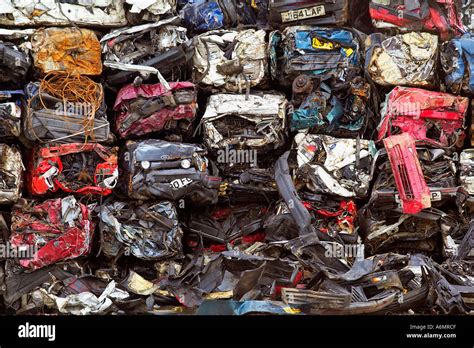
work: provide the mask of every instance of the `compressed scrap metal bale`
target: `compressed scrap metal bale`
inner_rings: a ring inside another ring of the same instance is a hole
[[[324,82],[318,84],[306,75],[300,75],[293,81],[293,95],[288,112],[291,124],[291,131],[297,131],[307,129],[316,134],[322,133],[340,137],[352,137],[363,136],[367,128],[368,122],[372,115],[369,106],[369,101],[371,96],[370,85],[364,81],[363,77],[357,77],[349,81],[346,88],[334,89]]]
[[[158,260],[181,257],[183,252],[181,241],[183,234],[178,222],[177,212],[173,203],[168,201],[142,203],[135,201],[126,202],[122,201],[109,200],[100,206],[100,216],[101,248],[105,255],[116,258],[122,250],[128,249],[130,254],[138,258],[146,260]]]
[[[308,26],[292,26],[280,31],[270,32],[269,44],[270,68],[272,78],[282,86],[290,86],[296,77],[302,74],[324,81],[331,79],[333,84],[349,81],[359,74],[361,69],[360,63],[359,40],[356,34],[347,29],[333,28],[323,28]]]
[[[0,144],[0,204],[8,204],[15,203],[19,198],[21,194],[23,167],[22,159],[20,151],[17,148],[3,144]]]
[[[21,90],[7,90],[3,91],[0,91],[0,118],[1,122],[0,129],[0,136],[2,139],[6,139],[15,137],[19,137],[21,133],[21,127],[22,105],[21,98],[25,93]]]
[[[204,141],[207,147],[214,152],[221,150],[242,148],[257,151],[257,154],[265,154],[280,148],[285,144],[286,136],[286,109],[287,101],[284,95],[275,93],[256,93],[251,95],[235,94],[215,94],[210,97],[202,119],[204,136]]]
[[[48,200],[41,202],[22,200],[13,207],[10,243],[16,248],[33,248],[35,252],[32,258],[22,259],[18,263],[23,267],[30,270],[36,270],[60,261],[72,259],[88,254],[91,248],[94,225],[91,219],[91,209],[85,205],[77,202],[73,196]]]
[[[282,27],[293,24],[296,22],[299,24],[324,26],[328,25],[333,26],[342,26],[349,20],[349,0],[306,0],[302,1],[280,0],[270,1],[269,7],[268,22],[274,27]]]
[[[0,84],[7,84],[11,88],[13,84],[19,86],[23,83],[31,65],[31,60],[28,52],[9,42],[0,42]]]
[[[164,131],[166,133],[181,137],[190,136],[193,129],[193,122],[196,115],[197,107],[197,92],[193,83],[187,82],[170,82],[169,89],[160,84],[149,85],[141,84],[138,88],[133,85],[127,85],[121,88],[117,95],[114,107],[114,110],[118,112],[115,125],[118,133],[121,138],[140,137],[151,133]]]
[[[73,143],[71,144],[38,146],[34,151],[33,157],[30,163],[29,185],[28,187],[31,193],[35,195],[43,195],[51,191],[52,192],[60,191],[81,194],[96,194],[105,196],[111,194],[117,182],[118,178],[117,148],[113,148],[105,147],[99,144],[89,143]]]
[[[130,24],[137,24],[143,21],[157,21],[164,16],[168,16],[176,12],[177,0],[150,0],[146,1],[140,0],[125,0],[125,7],[127,10],[127,18]]]
[[[306,187],[309,191],[317,193],[323,193],[335,196],[350,198],[363,198],[367,195],[372,177],[371,170],[372,164],[376,151],[375,145],[372,141],[356,139],[340,139],[324,135],[303,134],[299,133],[295,138],[298,168],[296,173],[296,177],[302,187]]]
[[[182,19],[185,26],[193,32],[199,32],[236,27],[239,25],[255,25],[257,22],[257,15],[252,7],[246,1],[236,0],[205,0],[201,1],[189,1],[181,10],[179,15]]]
[[[438,83],[438,37],[429,33],[417,32],[412,32],[387,38],[383,35],[378,33],[370,35],[366,41],[366,66],[365,68],[371,79],[380,85],[387,86],[392,86],[401,85],[415,87],[435,87]]]
[[[198,145],[181,143],[173,143],[160,140],[151,139],[137,142],[128,141],[125,150],[121,157],[121,167],[123,171],[120,177],[120,184],[121,191],[127,194],[130,198],[143,200],[152,199],[173,200],[186,199],[196,204],[204,205],[217,203],[218,190],[221,183],[220,178],[212,176],[205,149]]]
[[[226,90],[232,92],[242,92],[249,88],[257,87],[266,81],[267,75],[267,46],[265,38],[266,34],[264,30],[259,30],[250,29],[241,31],[231,30],[226,30],[210,31],[195,37],[196,42],[193,59],[193,81],[204,87],[207,86]]]
[[[443,44],[441,52],[441,63],[445,76],[445,81],[448,91],[455,94],[461,94],[474,95],[474,34],[467,33],[461,37],[453,39]]]
[[[110,125],[107,119],[106,108],[101,84],[95,82],[84,76],[76,77],[48,75],[43,81],[29,83],[25,88],[25,109],[23,125],[23,132],[26,138],[31,141],[46,140],[61,142],[76,142],[90,140],[97,142],[105,142],[111,138]],[[60,82],[54,82],[60,79]]]
[[[399,87],[395,87],[387,96],[385,103],[382,108],[381,113],[382,120],[377,128],[378,132],[378,136],[377,140],[381,141],[385,138],[393,134],[404,132],[409,134],[414,137],[418,145],[425,144],[434,147],[449,147],[453,146],[462,147],[465,136],[465,118],[467,114],[469,99],[445,93],[429,91],[415,88]]]
[[[101,47],[96,35],[92,30],[84,29],[80,29],[76,27],[58,28],[52,28],[38,29],[31,37],[32,54],[35,68],[42,74],[46,74],[53,71],[63,72],[74,75],[100,75],[102,72]]]
[[[463,33],[462,12],[462,0],[444,1],[446,0],[407,0],[403,1],[395,0],[370,0],[370,15],[373,21],[374,26],[378,29],[398,29],[404,31],[429,31],[439,33],[443,41],[447,40],[451,37]]]
[[[186,37],[186,28],[179,26],[180,22],[177,16],[157,22],[119,29],[112,31],[101,38],[102,52],[106,69],[104,78],[112,85],[117,85],[133,81],[136,76],[146,79],[152,76],[160,74],[165,77],[169,77],[182,70],[187,61],[191,59],[193,51],[193,42]]]
[[[30,1],[2,0],[0,4],[0,25],[7,26],[25,27],[34,26],[51,26],[55,25],[60,26],[67,25],[90,26],[118,27],[126,25],[127,23],[123,6],[123,0],[111,1],[113,0],[92,0],[85,2],[80,2],[45,0]]]

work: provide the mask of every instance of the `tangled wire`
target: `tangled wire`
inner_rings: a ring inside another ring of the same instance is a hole
[[[42,98],[43,93],[63,101],[63,110],[67,110],[68,104],[88,106],[83,108],[86,112],[83,116],[83,131],[79,133],[84,133],[86,144],[89,137],[94,141],[94,121],[96,113],[102,105],[103,97],[103,87],[86,76],[77,75],[73,75],[57,72],[50,72],[40,81],[39,92],[40,101],[43,107],[47,108]],[[62,115],[67,123],[73,121],[68,118],[67,111]],[[71,137],[77,135],[72,133]]]

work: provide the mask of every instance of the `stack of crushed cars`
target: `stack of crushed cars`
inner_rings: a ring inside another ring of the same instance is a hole
[[[474,146],[471,99],[474,95],[474,6],[462,0],[318,0],[314,1],[258,0],[210,0],[26,1],[4,0],[0,1],[0,276],[1,314],[193,314],[216,315],[271,314],[295,315],[316,314],[466,314],[474,312]]]

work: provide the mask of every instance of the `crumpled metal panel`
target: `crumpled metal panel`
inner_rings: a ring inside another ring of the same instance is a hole
[[[11,138],[20,136],[21,132],[22,103],[21,98],[24,94],[23,90],[9,90],[5,91],[0,91],[0,118],[1,122],[0,131],[0,137],[3,139]]]
[[[447,40],[451,37],[463,33],[462,12],[462,0],[455,0],[451,1],[441,0],[412,0],[408,1],[388,0],[370,0],[370,15],[373,21],[374,26],[379,29],[391,29],[395,28],[405,31],[429,31],[439,33],[443,41]]]
[[[270,2],[268,20],[273,27],[281,27],[296,23],[304,25],[327,25],[342,26],[348,21],[349,15],[349,0],[319,0],[313,1],[309,0],[296,2],[287,0],[275,0]]]
[[[100,44],[94,31],[86,29],[80,29],[76,27],[70,27],[66,28],[44,28],[36,30],[31,38],[32,54],[34,61],[35,68],[43,74],[46,74],[53,71],[65,72],[74,75],[100,75],[102,72],[102,61]]]
[[[159,74],[167,78],[175,72],[179,72],[184,64],[191,59],[193,48],[193,42],[187,38],[187,32],[186,28],[179,26],[180,22],[178,17],[173,17],[156,22],[114,30],[102,37],[100,41],[104,57],[105,75],[106,80],[112,85],[118,85],[133,81],[136,76],[146,79]]]
[[[183,233],[178,223],[177,212],[173,203],[169,201],[142,203],[134,201],[129,202],[110,200],[100,206],[100,214],[101,248],[107,256],[116,257],[123,248],[129,249],[128,253],[138,258],[146,260],[158,260],[182,257],[183,251],[181,241]]]
[[[441,52],[441,64],[445,74],[445,81],[447,88],[451,93],[458,94],[463,93],[471,95],[474,94],[474,34],[467,33],[461,37],[453,39],[443,44]]]
[[[43,26],[62,25],[96,26],[115,27],[123,26],[127,24],[125,13],[123,6],[123,0],[92,0],[83,5],[78,2],[74,2],[63,0],[47,0],[29,1],[3,0],[0,4],[0,24],[6,26],[16,26],[23,27],[43,25]]]
[[[53,97],[49,93],[41,91],[39,82],[31,82],[25,86],[25,95],[26,101],[24,104],[25,109],[23,125],[23,133],[28,140],[35,141],[40,141],[47,140],[59,142],[78,142],[88,140],[99,142],[104,142],[110,139],[111,134],[110,129],[110,125],[107,119],[106,110],[107,109],[103,95],[97,96],[101,102],[97,111],[92,104],[77,102],[64,98]],[[99,90],[103,90],[101,84],[96,84]]]
[[[215,150],[229,148],[245,148],[257,151],[262,154],[276,149],[283,146],[285,140],[286,124],[286,106],[287,102],[285,96],[280,94],[259,93],[250,95],[236,94],[215,94],[210,97],[202,120],[204,132],[204,140],[209,149]]]
[[[203,0],[201,1],[187,1],[187,3],[181,10],[179,15],[182,19],[185,26],[194,32],[200,32],[219,29],[231,28],[240,25],[254,25],[258,22],[256,14],[252,8],[246,1],[238,0]]]
[[[300,133],[295,136],[295,142],[297,150],[297,158],[298,168],[296,174],[296,180],[301,184],[296,186],[304,187],[313,192],[348,198],[364,198],[367,194],[372,177],[371,170],[373,159],[376,153],[375,145],[372,141],[352,139],[339,139],[324,135],[315,135],[311,134],[305,135]]]
[[[323,81],[333,79],[337,82],[348,82],[360,73],[360,54],[359,50],[360,44],[357,35],[350,30],[337,28],[323,28],[307,26],[292,26],[283,30],[270,33],[269,44],[270,68],[272,78],[283,86],[289,86],[298,75],[302,74],[317,78]]]
[[[387,38],[383,35],[378,33],[370,35],[366,41],[366,69],[372,80],[381,85],[386,86],[393,86],[400,85],[416,87],[435,87],[438,83],[437,79],[438,75],[438,37],[429,33],[417,32],[412,32]]]
[[[387,96],[386,101],[382,108],[381,114],[382,120],[378,127],[378,142],[393,134],[404,132],[408,133],[415,138],[418,144],[426,144],[435,147],[445,147],[456,146],[461,147],[465,137],[464,130],[465,126],[464,124],[469,102],[468,98],[452,95],[447,93],[435,92],[416,88],[396,87]]]
[[[60,191],[81,194],[96,194],[105,196],[111,194],[113,189],[117,183],[118,177],[117,148],[105,147],[99,144],[89,143],[71,143],[71,144],[39,146],[35,149],[31,163],[30,161],[29,188],[30,192],[35,195],[43,195],[49,192],[53,192]]]
[[[422,210],[431,207],[430,192],[423,175],[423,172],[416,152],[415,141],[407,132],[401,134],[388,137],[383,140],[385,148],[386,148],[397,188],[400,195],[401,206],[404,214],[416,214]]]
[[[121,158],[123,173],[120,178],[120,189],[131,198],[145,200],[149,199],[178,200],[182,198],[201,205],[217,203],[218,190],[222,180],[211,175],[205,149],[197,145],[181,143],[174,143],[153,139],[136,142],[127,141],[126,149]]]
[[[72,259],[90,253],[94,224],[91,219],[91,210],[85,205],[76,201],[72,195],[67,197],[48,200],[41,202],[23,200],[13,207],[10,243],[17,248],[27,248],[31,247],[38,248],[32,259],[19,259],[20,266],[30,270],[36,270],[60,261]]]
[[[168,89],[161,84],[147,85],[143,84],[138,87],[131,85],[127,85],[121,88],[117,95],[114,107],[114,110],[118,112],[116,119],[116,126],[117,132],[122,138],[139,137],[150,133],[164,131],[179,136],[189,136],[193,129],[192,124],[196,115],[197,107],[197,92],[193,83],[187,82],[171,82]]]
[[[259,30],[250,29],[240,31],[220,30],[207,32],[196,37],[196,42],[193,59],[193,81],[197,84],[226,90],[232,92],[240,92],[244,91],[248,88],[252,88],[258,86],[265,81],[267,68],[267,46],[265,38],[266,34],[264,30]]]
[[[24,168],[20,151],[16,148],[5,144],[0,144],[0,204],[7,204],[15,203],[19,198],[21,194],[22,182],[22,176]]]

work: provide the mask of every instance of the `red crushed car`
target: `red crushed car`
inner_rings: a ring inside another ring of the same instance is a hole
[[[44,146],[36,149],[30,162],[32,167],[30,171],[29,188],[32,194],[37,195],[43,195],[50,191],[55,192],[59,190],[65,192],[83,194],[96,194],[105,196],[111,194],[117,182],[118,178],[117,148],[109,148],[96,143],[72,143],[58,145]]]

